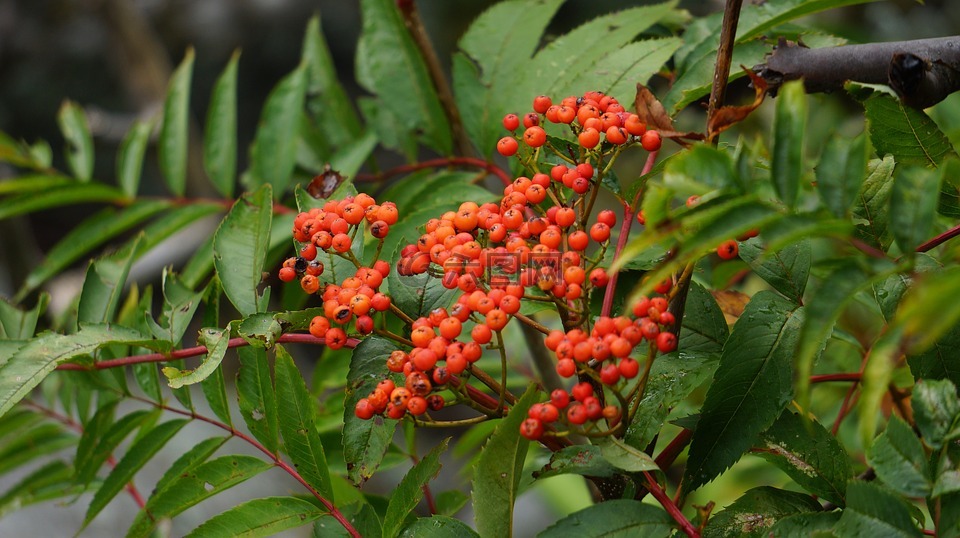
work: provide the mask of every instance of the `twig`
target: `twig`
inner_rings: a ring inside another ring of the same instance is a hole
[[[916,248],[916,252],[927,252],[949,240],[960,235],[960,223],[945,232],[942,233],[925,242]]]
[[[666,510],[686,535],[692,538],[699,538],[700,534],[692,524],[682,513],[678,507],[659,485],[653,476],[649,471],[642,471],[647,484],[647,488],[654,497]]]
[[[727,0],[722,21],[720,39],[710,97],[708,103],[708,120],[707,125],[713,125],[713,119],[717,111],[723,106],[732,59],[734,45],[739,17],[742,5],[742,0]],[[718,139],[715,135],[711,140],[714,145],[718,144]]]

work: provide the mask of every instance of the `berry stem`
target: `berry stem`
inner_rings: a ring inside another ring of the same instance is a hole
[[[642,471],[647,483],[647,488],[656,499],[666,510],[686,535],[692,538],[699,538],[700,534],[692,524],[682,513],[678,507],[663,490],[649,471]]]
[[[62,363],[57,366],[56,370],[88,371],[122,367],[136,364],[154,362],[162,362],[204,355],[208,352],[206,346],[196,346],[166,353],[154,353],[130,356],[96,362],[92,364],[70,363]],[[306,334],[296,333],[283,334],[277,339],[277,343],[301,343],[317,345],[325,345],[325,339]],[[227,348],[243,347],[251,344],[246,340],[240,337],[229,339]],[[350,338],[344,347],[353,348],[359,344],[359,340]]]
[[[946,231],[921,244],[921,245],[916,248],[916,252],[926,252],[955,237],[960,236],[960,224],[959,224]]]
[[[241,439],[265,455],[278,467],[285,471],[307,489],[344,528],[353,538],[363,538],[359,533],[333,503],[324,497],[314,488],[291,466],[252,437],[228,425],[206,416],[198,414],[194,411],[186,411],[174,408],[152,400],[133,395],[127,395],[130,398],[166,411],[201,421],[228,432],[231,436]]]
[[[408,173],[427,168],[436,168],[454,166],[461,166],[476,167],[496,176],[506,185],[512,184],[512,179],[508,172],[494,164],[479,158],[469,157],[452,157],[432,159],[416,163],[398,166],[376,174],[358,174],[355,179],[359,181],[380,181],[394,176]]]

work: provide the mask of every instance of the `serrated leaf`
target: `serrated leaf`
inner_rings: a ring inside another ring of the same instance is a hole
[[[34,504],[64,497],[71,497],[82,493],[87,485],[75,485],[72,480],[73,469],[60,460],[54,460],[38,468],[13,485],[0,496],[0,517]]]
[[[903,332],[897,325],[893,325],[873,343],[866,358],[866,364],[863,368],[861,396],[858,405],[858,415],[860,420],[858,426],[860,440],[865,447],[870,445],[875,433],[882,399],[887,392],[896,364],[896,360],[901,354],[900,340]]]
[[[800,189],[800,181],[804,171],[803,155],[805,128],[807,113],[807,98],[802,82],[792,81],[784,84],[779,91],[776,103],[774,127],[774,141],[771,159],[771,173],[774,189],[780,199],[790,208],[794,208]]]
[[[960,160],[949,158],[940,166],[940,182],[941,190],[938,205],[938,212],[942,215],[953,218],[960,218],[960,179]]]
[[[324,513],[310,502],[293,497],[265,497],[244,502],[208,520],[189,533],[187,537],[219,537],[228,538],[241,537],[250,538],[272,536],[279,532],[299,527],[317,519]]]
[[[18,297],[24,297],[48,280],[82,258],[94,249],[120,234],[133,228],[171,206],[170,202],[162,200],[139,200],[120,210],[106,208],[87,218],[70,229],[47,253],[44,259],[30,271],[18,293]]]
[[[163,367],[162,372],[167,378],[169,387],[175,389],[202,382],[217,370],[227,351],[230,338],[230,323],[225,329],[206,328],[200,330],[197,341],[198,345],[206,346],[207,351],[201,362],[196,368],[188,370],[181,370],[172,366]]]
[[[916,526],[911,518],[906,502],[875,484],[854,480],[848,484],[847,491],[848,504],[834,530],[835,535],[840,538],[868,536],[901,537],[919,537],[923,534]]]
[[[171,270],[164,269],[162,276],[162,291],[164,299],[163,311],[161,315],[159,324],[154,323],[148,317],[147,322],[150,326],[155,336],[169,340],[173,342],[178,342],[182,339],[194,317],[196,311],[202,301],[203,291],[195,292],[184,285]]]
[[[435,515],[428,518],[419,518],[413,523],[404,529],[399,535],[400,538],[478,538],[479,536],[476,532],[464,523],[451,517],[440,515]]]
[[[231,407],[227,395],[224,372],[224,368],[218,368],[201,382],[201,388],[205,398],[214,414],[226,424],[232,426]],[[204,311],[202,319],[202,326],[209,327],[219,325],[219,315],[222,290],[218,279],[213,279],[206,289],[203,300],[204,306]]]
[[[714,70],[717,48],[719,40],[703,53],[693,54],[698,59],[691,63],[690,67],[684,70],[679,76],[666,94],[662,96],[661,100],[667,112],[673,115],[709,94]],[[751,66],[761,62],[765,54],[769,53],[770,46],[764,40],[754,40],[738,43],[734,46],[731,65],[736,66],[744,65]],[[733,81],[746,75],[743,70],[735,68],[731,70],[728,80]],[[714,35],[719,37],[719,31]]]
[[[251,456],[241,455],[228,455],[204,463],[184,472],[166,487],[148,500],[146,508],[153,518],[139,518],[127,532],[127,537],[148,537],[157,520],[172,517],[208,498],[247,480],[274,466],[272,462],[267,462]]]
[[[754,238],[740,244],[739,256],[748,263],[753,271],[786,297],[798,304],[802,304],[811,264],[811,247],[809,241],[803,240],[789,245],[779,250],[771,252],[763,247],[760,239]]]
[[[778,538],[807,538],[820,537],[825,538],[834,536],[832,530],[842,516],[840,511],[832,512],[813,512],[790,515],[778,520],[769,530],[770,534]]]
[[[810,493],[816,495],[840,506],[844,505],[844,494],[847,482],[853,475],[849,457],[840,444],[819,422],[805,419],[798,414],[786,410],[768,430],[761,435],[761,450],[756,455],[774,464]]]
[[[922,353],[928,349],[938,340],[954,328],[960,318],[960,304],[951,300],[960,290],[960,267],[951,267],[943,270],[921,274],[915,279],[915,283],[904,296],[897,311],[897,319],[901,321],[904,329],[905,347],[908,354]]]
[[[36,305],[31,310],[23,310],[0,296],[0,338],[13,340],[27,340],[35,334],[39,317],[45,310],[50,298],[49,294],[43,293],[38,298]],[[0,367],[4,363],[0,361]]]
[[[143,161],[153,127],[153,121],[137,120],[132,126],[124,138],[117,153],[116,172],[118,184],[129,199],[136,197],[139,188],[142,172]]]
[[[707,145],[696,145],[689,151],[682,152],[676,157],[670,160],[664,170],[663,183],[683,199],[693,195],[700,196],[718,190],[729,190],[734,188],[739,184],[729,153]]]
[[[673,534],[673,520],[663,509],[631,499],[615,499],[587,507],[559,520],[536,536],[540,538],[625,538],[633,536],[642,536],[646,538],[667,537]]]
[[[457,289],[447,289],[442,284],[441,279],[426,273],[412,276],[400,276],[398,271],[391,271],[387,279],[392,301],[401,310],[414,319],[427,315],[435,308],[448,306],[457,294]],[[394,259],[399,259],[399,249],[395,254]]]
[[[596,65],[592,73],[587,72],[587,79],[594,81],[594,87],[600,87],[604,93],[627,102],[635,92],[637,83],[646,84],[653,75],[657,74],[682,44],[682,39],[674,37],[641,40],[628,44],[604,56]]]
[[[477,461],[472,484],[472,500],[476,526],[481,536],[512,536],[514,505],[518,492],[519,484],[529,441],[520,435],[520,425],[526,418],[528,409],[538,400],[539,394],[535,384],[531,384],[524,394],[510,410],[509,414],[501,420],[483,448]]]
[[[893,237],[903,253],[910,254],[929,237],[934,223],[940,188],[940,174],[934,170],[918,168],[902,168],[894,179],[890,201],[890,218]]]
[[[92,176],[94,161],[94,153],[93,140],[89,128],[85,112],[82,107],[70,101],[65,101],[61,106],[58,115],[58,123],[66,143],[66,158],[72,172],[76,178],[83,182],[89,182]]]
[[[279,444],[278,433],[277,399],[273,388],[269,365],[264,348],[242,347],[237,349],[240,367],[237,373],[236,382],[239,410],[248,428],[254,436],[259,441],[272,453],[277,453]]]
[[[333,494],[324,449],[316,429],[317,418],[313,400],[300,373],[291,357],[282,346],[277,346],[275,363],[276,391],[278,400],[284,402],[279,414],[279,428],[284,441],[284,448],[303,478],[325,498],[332,502]]]
[[[194,61],[194,51],[192,47],[187,49],[183,59],[171,77],[168,87],[163,112],[163,118],[158,143],[158,153],[160,168],[165,181],[173,194],[183,197],[186,187],[189,114],[190,93]]]
[[[101,348],[117,344],[132,345],[148,347],[157,351],[168,351],[171,343],[154,340],[132,329],[108,324],[82,325],[79,332],[71,335],[45,333],[29,341],[19,348],[7,362],[0,367],[0,417],[4,414],[34,388],[60,363],[92,353]]]
[[[203,160],[205,171],[218,192],[228,198],[233,196],[236,172],[237,144],[237,70],[240,51],[236,50],[217,80],[213,89],[207,115],[206,129],[204,135],[204,149]]]
[[[857,196],[866,173],[868,143],[865,133],[852,140],[836,135],[831,136],[825,145],[816,169],[816,187],[825,206],[838,218],[846,217]]]
[[[868,451],[868,459],[879,477],[887,486],[903,495],[910,497],[922,497],[928,494],[932,485],[927,469],[927,459],[921,442],[909,426],[896,416],[892,416],[885,431],[876,438]]]
[[[346,397],[344,404],[343,449],[349,479],[356,484],[361,484],[374,474],[390,444],[398,421],[377,416],[369,420],[362,420],[356,417],[354,410],[357,402],[371,393],[378,382],[388,375],[385,362],[390,353],[398,348],[388,339],[377,337],[368,337],[361,341],[353,351],[347,378]]]
[[[136,429],[150,425],[159,417],[159,413],[152,413],[146,410],[140,410],[129,413],[113,422],[113,409],[115,404],[102,407],[87,424],[83,435],[78,446],[74,460],[76,469],[76,478],[78,483],[89,483],[94,479],[105,461],[111,456],[123,440],[129,436]]]
[[[184,419],[179,419],[166,422],[157,426],[136,441],[109,474],[94,496],[84,518],[83,527],[87,526],[118,493],[132,480],[134,476],[179,430],[190,421]]]
[[[363,26],[357,47],[356,60],[356,78],[364,88],[380,97],[379,103],[396,116],[406,130],[419,135],[428,146],[443,154],[449,154],[452,150],[450,127],[428,72],[426,64],[406,27],[395,3],[388,0],[360,0]]]
[[[772,424],[793,395],[792,364],[793,354],[797,346],[799,329],[804,319],[803,309],[770,292],[762,291],[754,296],[737,322],[725,345],[714,380],[708,391],[692,441],[684,481],[688,492],[710,481],[738,460],[744,452],[750,448],[759,435]]]
[[[618,472],[616,468],[602,456],[600,446],[589,444],[584,444],[565,447],[551,454],[549,462],[540,470],[533,473],[534,479],[541,479],[564,474],[576,474],[584,476],[605,477],[613,476]]]
[[[440,455],[445,452],[449,443],[449,437],[438,444],[427,454],[405,475],[391,495],[383,521],[383,536],[393,536],[398,534],[406,517],[410,514],[420,501],[423,496],[423,489],[439,472],[441,465],[439,461]]]
[[[648,383],[634,419],[628,427],[623,440],[635,448],[645,449],[662,428],[672,409],[706,381],[712,378],[718,365],[719,349],[718,355],[702,354],[689,355],[685,352],[665,355],[657,359],[651,368]],[[686,312],[690,312],[689,301]]]
[[[938,449],[955,434],[953,426],[960,412],[960,399],[958,399],[956,386],[949,380],[920,379],[914,386],[911,397],[911,401],[915,422],[926,444],[933,448]]]
[[[257,288],[263,277],[262,272],[268,249],[272,218],[272,187],[268,184],[262,186],[253,193],[244,194],[233,206],[218,228],[214,236],[214,264],[226,295],[231,302],[244,317],[261,311],[262,296],[257,293]]]
[[[927,350],[918,354],[908,355],[907,362],[915,379],[948,379],[955,384],[960,383],[960,363],[954,359],[955,350],[960,348],[960,327],[955,326],[949,330]]]
[[[728,325],[716,300],[703,286],[696,282],[691,282],[687,296],[682,325],[679,348],[690,353],[721,354],[724,343],[729,335]]]
[[[161,493],[166,490],[169,485],[173,483],[183,475],[204,462],[220,448],[225,442],[229,440],[229,437],[214,437],[206,439],[195,444],[175,461],[166,471],[157,483],[154,489],[156,495]]]
[[[61,451],[77,443],[77,436],[67,431],[59,424],[41,423],[25,431],[20,432],[16,438],[4,444],[0,451],[0,476],[5,474],[35,460]]]
[[[251,151],[251,164],[247,174],[244,178],[244,184],[249,190],[259,189],[266,185],[272,185],[272,195],[279,198],[286,192],[296,161],[297,133],[303,110],[306,87],[306,67],[301,63],[297,68],[278,83],[270,93],[264,106]]]
[[[118,203],[124,201],[126,197],[123,192],[114,187],[96,182],[90,183],[72,183],[63,185],[56,188],[48,188],[38,192],[25,192],[7,197],[0,201],[0,221],[16,216],[68,205],[76,205],[84,203]]]
[[[856,225],[856,236],[873,246],[885,251],[892,241],[890,232],[888,228],[890,216],[888,208],[893,182],[892,177],[895,165],[894,157],[888,153],[880,160],[873,159],[868,163],[867,176],[863,183],[853,208],[854,221]]]
[[[422,207],[421,198],[432,194],[439,189],[449,189],[451,185],[468,185],[478,176],[475,172],[442,171],[434,173],[427,171],[418,171],[401,178],[391,183],[383,192],[381,196],[384,200],[389,200],[395,203],[402,219],[406,219],[406,216],[417,211]]]
[[[770,529],[779,519],[795,514],[821,511],[821,506],[817,501],[805,494],[782,490],[767,486],[750,489],[734,502],[711,516],[703,532],[703,538],[766,537],[770,535]]]
[[[125,248],[90,263],[86,272],[79,300],[77,318],[78,323],[107,323],[113,321],[129,271],[137,254],[139,243],[139,238]]]
[[[326,136],[333,145],[340,146],[356,138],[360,133],[362,128],[354,108],[341,84],[321,27],[319,14],[315,14],[308,22],[302,46],[302,61],[307,66],[306,109],[311,112],[320,132]]]
[[[950,156],[958,156],[949,141],[936,124],[922,111],[903,105],[899,100],[885,93],[875,92],[863,102],[871,141],[879,155],[891,154],[899,164],[913,164],[935,168]]]
[[[629,473],[634,473],[644,471],[649,471],[660,470],[655,461],[647,454],[641,450],[634,447],[615,437],[609,437],[597,444],[600,446],[602,457],[609,463],[615,467]]]

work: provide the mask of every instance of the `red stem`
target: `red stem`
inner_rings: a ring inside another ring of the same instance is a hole
[[[916,248],[916,252],[926,252],[955,237],[960,235],[960,223],[947,231],[946,231],[925,242]]]
[[[862,376],[861,371],[856,373],[841,373],[831,374],[815,375],[811,376],[809,381],[811,384],[824,382],[843,381],[849,381],[858,382]]]
[[[246,442],[264,454],[278,466],[294,478],[310,492],[348,532],[353,538],[363,538],[360,534],[337,508],[308,483],[303,478],[295,469],[252,437],[228,425],[211,418],[198,414],[193,411],[186,411],[174,408],[148,399],[135,396],[129,396],[133,399],[156,407],[160,409],[201,421],[217,427]]]
[[[655,459],[655,462],[661,470],[665,472],[674,462],[683,450],[690,442],[692,438],[693,431],[689,429],[683,429],[663,450]]]
[[[40,405],[30,400],[24,400],[22,403],[26,406],[32,408],[44,415],[63,424],[74,431],[82,435],[85,432],[83,426],[67,416],[59,413],[52,409]],[[146,503],[142,495],[132,480],[124,487],[139,508],[143,509]],[[113,469],[116,465],[116,460],[111,453],[105,462]]]
[[[637,209],[637,204],[642,194],[642,189],[638,189],[633,201],[629,205],[625,200],[623,206],[624,210],[620,233],[613,258],[614,262],[619,259],[620,255],[628,240],[629,234]],[[618,272],[614,272],[610,277],[606,288],[602,305],[601,316],[610,316],[618,277]],[[658,150],[649,153],[647,160],[641,172],[641,176],[648,174],[652,169],[656,161]]]
[[[430,168],[450,166],[466,166],[479,168],[500,178],[504,185],[510,185],[513,180],[507,172],[494,164],[478,158],[468,157],[454,157],[450,158],[440,158],[428,160],[412,164],[398,166],[377,174],[357,174],[355,181],[377,181],[398,175],[408,173],[426,168]]]
[[[649,471],[643,471],[647,484],[647,488],[651,493],[677,523],[682,531],[688,536],[692,538],[700,538],[700,534],[690,521],[685,517],[677,506],[663,490]]]
[[[153,353],[141,355],[136,355],[101,361],[88,365],[76,363],[64,363],[57,366],[56,370],[75,370],[84,371],[105,369],[128,366],[135,364],[175,360],[203,355],[207,353],[207,346],[197,346],[173,351],[169,353]],[[290,333],[282,335],[277,339],[277,343],[302,343],[318,345],[325,345],[325,339],[315,337],[309,334]],[[250,345],[245,339],[240,337],[228,340],[228,349]],[[360,342],[356,339],[349,339],[344,347],[353,348]]]

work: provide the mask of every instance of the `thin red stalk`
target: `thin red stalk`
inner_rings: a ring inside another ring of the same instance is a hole
[[[643,471],[647,484],[647,488],[668,513],[678,524],[683,532],[688,536],[692,538],[700,538],[700,534],[690,521],[685,517],[677,506],[658,484],[652,474],[648,471]]]
[[[655,459],[655,462],[661,470],[665,472],[673,463],[683,450],[690,442],[692,438],[693,431],[689,429],[683,429],[663,450]]]
[[[498,177],[506,185],[512,184],[512,179],[508,173],[494,164],[478,158],[468,157],[453,157],[451,158],[440,158],[428,160],[412,164],[398,166],[376,174],[358,174],[355,179],[357,181],[378,181],[402,174],[408,173],[427,168],[433,168],[451,166],[466,166],[479,168]]]
[[[204,422],[221,429],[246,442],[264,454],[278,466],[294,478],[310,492],[347,531],[353,538],[363,538],[359,533],[339,510],[335,507],[333,503],[324,497],[315,489],[291,466],[252,437],[228,425],[211,418],[189,411],[180,410],[145,398],[131,396],[131,398],[170,412],[189,417]]]
[[[63,424],[81,435],[85,432],[83,426],[67,416],[59,413],[52,409],[40,405],[30,400],[22,400],[25,406],[30,407],[46,416]],[[136,487],[133,481],[126,483],[125,489],[140,509],[144,509],[146,503],[142,495]],[[111,469],[115,467],[117,463],[113,455],[111,453],[106,460]]]
[[[633,201],[629,204],[624,201],[623,206],[624,210],[620,233],[613,257],[614,262],[619,259],[620,255],[628,240],[629,234],[636,212],[638,202],[642,193],[642,189],[638,189]],[[609,316],[612,309],[614,295],[618,278],[618,272],[614,272],[610,277],[606,288],[602,305],[601,316]],[[658,153],[658,151],[654,151],[649,153],[647,160],[641,172],[641,176],[648,174],[655,164]]]
[[[916,252],[926,252],[955,237],[960,235],[960,223],[952,228],[944,232],[925,242],[916,248]]]
[[[141,355],[136,355],[101,361],[88,365],[73,363],[64,363],[57,366],[56,370],[77,370],[84,371],[105,369],[128,366],[134,364],[175,360],[203,355],[207,353],[207,346],[195,346],[165,353],[153,353]],[[315,337],[309,334],[295,333],[283,334],[277,339],[277,343],[303,343],[317,345],[325,345],[325,339]],[[228,348],[243,347],[249,345],[248,341],[240,337],[228,340]],[[349,339],[344,347],[353,348],[360,342],[356,339]]]
[[[824,382],[845,381],[850,381],[857,382],[861,379],[862,373],[858,372],[856,373],[841,373],[831,374],[815,375],[811,376],[809,381],[811,384]]]

